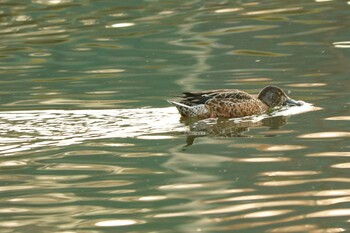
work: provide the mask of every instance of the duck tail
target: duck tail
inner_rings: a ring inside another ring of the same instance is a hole
[[[168,102],[176,107],[181,115],[181,116],[186,117],[203,117],[206,113],[207,115],[208,111],[204,104],[197,105],[193,106],[189,106],[185,104],[174,101],[172,101],[168,100]]]

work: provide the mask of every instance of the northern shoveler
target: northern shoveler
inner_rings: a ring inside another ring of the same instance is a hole
[[[176,106],[182,117],[207,118],[213,118],[217,117],[228,118],[232,118],[248,116],[261,114],[265,112],[269,109],[277,106],[288,105],[294,105],[301,106],[300,102],[294,100],[287,96],[283,90],[276,86],[267,86],[262,89],[257,98],[241,90],[233,89],[212,90],[200,92],[184,92],[181,101],[178,102],[174,101],[167,101]]]

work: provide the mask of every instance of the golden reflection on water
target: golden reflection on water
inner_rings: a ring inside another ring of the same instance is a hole
[[[289,214],[294,211],[286,209],[282,209],[280,210],[260,211],[247,214],[238,215],[231,217],[219,218],[215,218],[211,220],[214,222],[218,222],[216,223],[236,220],[244,220],[252,218],[267,218]],[[226,227],[222,227],[223,230],[225,228],[230,229],[238,229],[249,228],[249,225],[251,224],[255,226],[259,226],[271,224],[275,222],[276,221],[268,221],[264,222],[257,222],[248,224],[241,224],[231,225]]]
[[[285,207],[290,206],[311,206],[315,205],[315,202],[311,200],[292,200],[282,201],[274,200],[276,201],[267,202],[267,201],[263,202],[259,202],[244,204],[230,205],[217,208],[209,210],[201,211],[200,214],[216,214],[231,213],[243,211],[268,207],[272,207],[283,206]]]
[[[242,14],[245,15],[254,15],[271,14],[275,13],[290,12],[299,11],[303,9],[302,7],[292,7],[288,8],[281,8],[265,10],[256,11],[252,11]]]
[[[85,182],[80,182],[77,184],[72,184],[71,187],[90,188],[104,188],[108,187],[112,188],[113,187],[128,186],[134,183],[133,181],[127,180],[105,180],[101,181],[97,181]]]
[[[114,201],[123,202],[128,202],[132,203],[139,202],[153,202],[160,201],[168,199],[168,197],[164,196],[131,196],[127,197],[119,197],[111,198],[110,200]]]
[[[350,48],[350,41],[342,41],[340,42],[335,42],[333,43],[334,47],[339,48]]]
[[[260,218],[276,216],[285,214],[290,213],[293,211],[291,210],[270,210],[268,211],[260,211],[247,214],[244,215],[243,218]]]
[[[12,191],[25,190],[33,189],[37,188],[37,186],[21,185],[15,186],[17,185],[10,185],[12,186],[8,186],[0,187],[0,192]],[[4,179],[3,177],[2,179]]]
[[[305,225],[297,225],[284,227],[280,227],[274,228],[266,232],[274,233],[289,232],[301,232],[318,233],[322,232],[333,233],[337,233],[346,231],[346,229],[342,228],[326,228],[328,229],[318,227],[317,225],[307,224],[303,224]]]
[[[132,153],[125,153],[120,155],[120,157],[136,158],[145,157],[152,157],[165,156],[168,154],[164,153],[153,153],[147,152],[149,153],[139,152],[136,152]]]
[[[349,169],[350,167],[350,163],[337,163],[339,164],[335,164],[331,165],[331,167],[336,168],[344,168]]]
[[[142,196],[144,197],[140,197],[136,200],[143,201],[147,201],[145,202],[152,201],[158,201],[163,200],[168,198],[165,196]]]
[[[342,121],[350,121],[350,116],[333,116],[335,117],[329,117],[325,119],[327,120]]]
[[[72,0],[31,0],[34,2],[32,3],[47,5],[55,5],[67,3],[72,2]]]
[[[135,146],[135,144],[129,143],[105,143],[101,146],[116,147],[130,147]]]
[[[342,156],[346,157],[350,156],[350,152],[342,152],[328,151],[330,152],[326,152],[312,153],[308,154],[305,156],[314,157],[344,157]]]
[[[272,171],[270,172],[265,172],[258,174],[261,176],[271,176],[275,177],[284,176],[299,176],[312,175],[316,175],[322,173],[318,171]]]
[[[12,160],[6,160],[8,161],[4,161],[0,162],[0,167],[15,167],[24,166],[28,165],[28,161],[23,160],[13,161],[15,160],[10,161]]]
[[[177,137],[173,136],[159,135],[143,135],[145,136],[140,136],[136,137],[139,139],[150,140],[157,140],[168,139],[172,139]]]
[[[48,194],[31,196],[29,195],[25,197],[7,199],[8,202],[16,203],[20,203],[25,204],[23,203],[40,204],[45,203],[49,204],[56,203],[66,203],[70,202],[78,197],[73,194],[65,193],[66,194],[60,193],[50,193]],[[46,211],[52,211],[48,209],[47,209]]]
[[[316,87],[325,86],[328,84],[324,83],[296,83],[292,84],[288,84],[287,86],[296,87]]]
[[[265,157],[247,158],[233,158],[232,161],[235,162],[239,162],[256,163],[262,163],[279,162],[284,162],[292,160],[290,158],[278,156],[279,157]]]
[[[220,9],[213,11],[216,13],[228,13],[235,12],[243,10],[243,8],[222,8],[224,9]]]
[[[102,227],[107,227],[124,226],[138,224],[144,223],[144,221],[128,219],[121,219],[117,220],[108,220],[97,222],[96,221],[95,226]]]
[[[272,194],[268,194],[262,195],[264,194],[256,195],[245,195],[234,197],[230,197],[219,199],[208,201],[206,202],[211,203],[217,203],[232,202],[249,201],[253,201],[273,199],[283,199],[295,197],[301,198],[304,197],[311,197],[309,196],[318,197],[323,197],[342,196],[346,196],[343,198],[332,198],[321,200],[318,201],[320,202],[315,202],[315,204],[324,205],[328,205],[341,202],[347,202],[350,191],[349,189],[346,189],[342,190],[332,190],[312,191],[308,191],[296,193],[292,193]],[[334,201],[329,201],[329,200],[333,200]]]
[[[48,165],[40,169],[41,170],[57,170],[55,171],[64,170],[84,170],[107,171],[115,173],[117,173],[123,170],[125,168],[114,166],[103,165],[91,164],[83,164],[81,163],[77,164],[73,164],[61,163],[59,164],[54,164]]]
[[[0,213],[22,213],[30,211],[28,210],[30,209],[22,208],[2,208],[1,210],[0,208]]]
[[[85,71],[85,73],[94,74],[101,74],[116,73],[120,73],[126,71],[122,69],[101,69],[99,70],[93,70]]]
[[[201,188],[205,186],[202,184],[185,184],[181,183],[183,184],[176,184],[160,186],[159,189],[168,190],[177,190],[188,189]]]
[[[238,148],[255,148],[256,150],[265,151],[283,151],[298,150],[307,148],[306,146],[294,145],[276,145],[262,144],[258,144],[247,143],[243,144],[235,144],[231,145],[231,147]]]
[[[315,212],[307,215],[306,217],[312,217],[310,218],[317,217],[327,217],[344,216],[350,216],[350,209],[330,209],[330,210]]]
[[[131,22],[127,23],[129,22],[125,22],[123,23],[118,23],[110,25],[107,25],[106,28],[117,28],[130,27],[135,25],[135,23],[129,23]]]
[[[236,79],[232,81],[236,82],[264,82],[271,81],[271,78],[261,77],[259,78],[247,78],[239,79],[238,80]]]
[[[330,178],[318,179],[306,180],[308,179],[300,180],[294,180],[276,181],[258,182],[257,185],[262,186],[272,187],[277,186],[286,186],[304,184],[308,183],[327,182],[331,182],[348,183],[350,182],[350,178],[336,177],[332,177]]]
[[[4,221],[0,222],[0,226],[6,228],[14,228],[27,225],[32,224],[32,221],[28,220],[21,220],[17,221]]]
[[[350,137],[350,132],[344,132],[338,131],[340,132],[320,132],[316,133],[304,134],[297,137],[302,138],[317,138],[315,139],[322,138],[335,138]]]

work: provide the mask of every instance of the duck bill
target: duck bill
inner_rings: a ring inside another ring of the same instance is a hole
[[[285,101],[284,105],[293,106],[301,106],[301,103],[293,99],[289,98]]]

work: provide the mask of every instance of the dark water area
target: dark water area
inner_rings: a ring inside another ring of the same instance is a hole
[[[144,0],[120,1],[28,0],[18,1],[2,0],[0,7],[0,233],[27,232],[93,233],[112,232],[267,232],[348,232],[350,228],[350,110],[350,67],[350,2],[341,0],[287,1],[192,1]],[[173,99],[183,91],[199,91],[208,89],[237,88],[256,95],[266,85],[278,85],[292,98],[304,101],[305,105],[245,119],[210,119],[198,122],[181,122],[179,114],[166,100]]]

